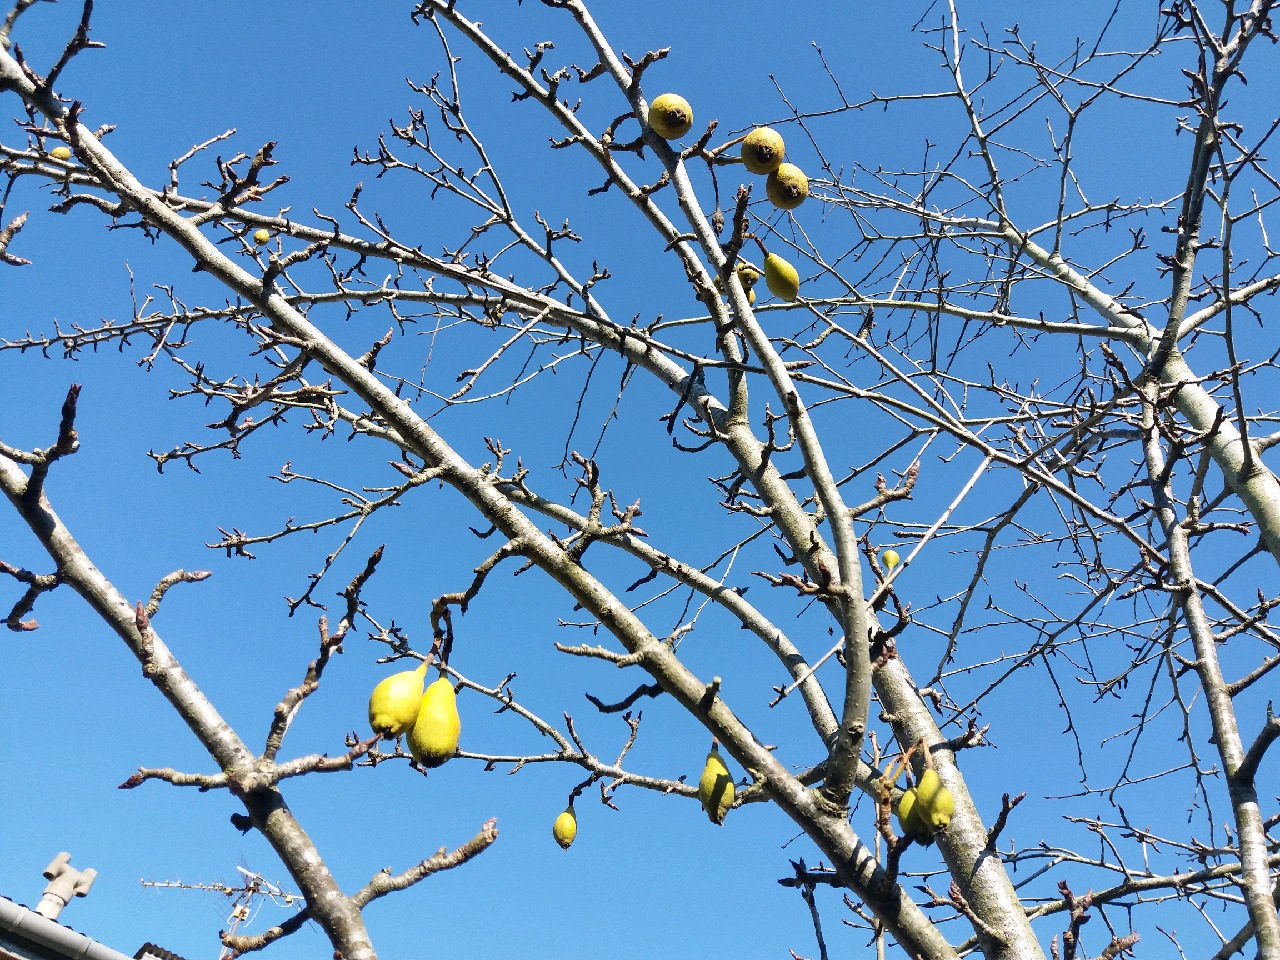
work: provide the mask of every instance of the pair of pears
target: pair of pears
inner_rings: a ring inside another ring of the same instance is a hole
[[[770,201],[779,209],[791,210],[801,205],[809,194],[808,178],[798,166],[784,161],[786,153],[783,137],[770,127],[757,127],[742,140],[741,159],[748,171],[754,174],[767,176],[766,193]]]
[[[921,776],[918,785],[907,789],[899,800],[896,813],[902,833],[924,846],[932,845],[934,831],[947,828],[955,811],[954,797],[933,768],[927,768]]]
[[[425,680],[428,663],[424,661],[417,669],[395,674],[379,682],[372,692],[369,704],[369,721],[373,730],[383,738],[390,739],[408,734],[407,745],[415,761],[427,768],[438,767],[456,754],[461,727],[453,684],[443,675],[427,687]]]

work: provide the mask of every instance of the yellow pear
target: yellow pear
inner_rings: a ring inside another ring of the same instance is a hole
[[[385,678],[375,686],[369,701],[369,721],[373,730],[383,738],[390,739],[400,736],[409,731],[415,722],[423,695],[427,664],[424,660],[417,669],[398,673]]]
[[[896,811],[899,824],[902,833],[923,846],[930,846],[933,842],[932,832],[921,817],[916,788],[912,787],[905,791],[899,800]]]
[[[554,838],[561,848],[567,850],[576,838],[577,828],[576,816],[572,804],[557,817],[553,824],[552,833]]]
[[[754,286],[759,279],[761,275],[760,271],[752,264],[743,260],[737,264],[735,270],[742,285],[749,290]]]
[[[741,158],[748,171],[754,174],[770,174],[782,163],[785,156],[785,146],[782,136],[770,127],[758,127],[747,135],[741,146]]]
[[[271,239],[271,232],[265,228],[260,228],[254,232],[252,237],[255,244],[260,245],[266,244]]]
[[[943,829],[948,826],[954,813],[955,805],[954,798],[949,790],[942,782],[936,771],[929,767],[921,776],[917,789],[917,802],[921,819],[935,829]]]
[[[795,267],[781,256],[775,253],[769,253],[766,257],[763,265],[766,284],[769,290],[782,300],[793,301],[797,299],[800,285],[799,276]]]
[[[948,827],[955,812],[955,800],[951,792],[946,786],[942,786],[937,793],[928,813],[928,819],[934,829],[944,829]]]
[[[70,148],[64,145],[60,145],[53,148],[49,152],[51,157],[63,161],[69,161],[72,155]]]
[[[413,758],[424,767],[433,768],[442,765],[456,753],[459,741],[461,724],[456,704],[456,695],[452,684],[446,677],[442,676],[428,686],[422,697],[418,712],[408,736],[408,747]]]
[[[654,99],[649,108],[648,122],[651,128],[661,137],[669,140],[685,136],[692,129],[693,119],[693,111],[687,100],[677,94],[665,93]]]
[[[699,781],[698,796],[702,806],[713,823],[722,824],[726,814],[733,803],[735,791],[734,782],[717,748],[713,746],[707,757],[705,766]]]
[[[759,270],[749,263],[744,261],[738,264],[735,271],[747,294],[749,305],[754,306],[756,299],[756,295],[753,288],[760,276]],[[715,289],[723,296],[725,292],[724,284],[718,275],[714,279]]]
[[[799,206],[807,198],[809,190],[809,181],[801,169],[793,164],[784,162],[769,174],[766,184],[766,193],[771,202],[777,207],[784,210],[791,210]]]
[[[886,549],[880,557],[885,567],[890,570],[897,566],[900,562],[900,556],[894,549]]]

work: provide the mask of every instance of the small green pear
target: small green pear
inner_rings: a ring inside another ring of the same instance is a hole
[[[418,712],[408,736],[408,747],[413,758],[424,767],[432,768],[440,766],[456,754],[459,742],[461,725],[456,703],[456,695],[452,684],[446,677],[442,676],[428,686],[422,697]]]
[[[713,746],[707,757],[705,766],[699,781],[698,796],[701,803],[710,820],[715,824],[722,825],[725,817],[734,800],[735,784],[717,748]]]
[[[553,837],[562,849],[568,850],[576,837],[577,827],[576,814],[571,803],[556,819],[553,824],[552,831]]]
[[[416,670],[397,673],[385,678],[376,685],[370,697],[368,713],[371,727],[381,738],[392,739],[409,731],[415,722],[423,695],[427,664],[424,660]]]
[[[800,283],[798,273],[795,267],[781,256],[775,253],[769,253],[766,257],[763,265],[764,275],[768,289],[776,296],[783,300],[789,301],[795,301],[798,296]]]
[[[649,108],[648,121],[650,127],[661,137],[668,140],[683,137],[691,130],[693,123],[693,111],[687,100],[675,93],[664,93],[654,99]]]
[[[886,549],[881,556],[881,560],[885,567],[891,570],[897,566],[900,562],[900,556],[894,549]]]

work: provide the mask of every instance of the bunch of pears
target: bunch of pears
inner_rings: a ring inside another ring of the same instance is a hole
[[[398,673],[384,679],[375,686],[369,701],[369,722],[376,734],[389,740],[408,734],[407,744],[411,755],[423,767],[432,768],[440,766],[456,754],[461,726],[453,685],[443,674],[429,685],[424,684],[429,661],[423,661],[417,669]]]
[[[947,828],[955,811],[954,797],[934,769],[928,768],[922,774],[917,785],[906,790],[899,800],[896,812],[900,828],[903,834],[924,846],[932,845],[934,831]]]
[[[766,193],[770,201],[779,209],[794,210],[807,198],[809,189],[808,179],[800,168],[784,161],[786,153],[784,140],[778,132],[769,127],[756,127],[742,141],[740,154],[743,164],[750,173],[767,176]],[[780,299],[790,302],[797,300],[800,285],[798,272],[794,266],[780,255],[771,252],[766,255],[763,265],[763,273],[769,290]]]
[[[776,130],[766,126],[755,128],[742,139],[740,154],[743,165],[753,174],[766,176],[766,193],[770,201],[780,209],[790,211],[800,206],[809,194],[809,179],[798,166],[785,161],[786,151],[784,139]],[[693,110],[687,100],[678,94],[665,93],[654,99],[649,109],[648,124],[663,139],[675,139],[689,134],[693,124]],[[798,298],[800,282],[798,272],[792,264],[776,253],[768,253],[763,264],[763,274],[770,291],[782,300],[793,302]],[[754,305],[755,293],[752,287],[760,272],[749,264],[739,264],[737,271],[747,293],[750,304]]]
[[[807,177],[799,167],[785,161],[785,144],[780,134],[768,127],[758,127],[743,139],[741,149],[742,162],[752,174],[767,175],[766,192],[771,202],[780,209],[791,210],[801,205],[808,196],[809,184]],[[686,98],[674,93],[664,93],[654,99],[649,108],[648,121],[650,127],[663,139],[676,139],[687,135],[693,127],[693,110]]]
[[[766,255],[763,265],[763,274],[768,288],[776,296],[789,302],[796,301],[799,291],[799,277],[795,267],[778,254],[770,252]],[[749,305],[754,306],[756,299],[754,286],[761,276],[761,271],[745,260],[737,264],[735,271],[747,295]],[[714,282],[717,291],[723,295],[725,290],[718,275]]]

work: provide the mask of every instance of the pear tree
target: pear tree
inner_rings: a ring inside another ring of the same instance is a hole
[[[453,868],[478,869],[503,838],[489,819],[451,848],[415,850],[394,868],[339,862],[287,801],[348,776],[388,781],[396,769],[431,773],[404,790],[447,792],[444,766],[511,773],[513,785],[556,777],[543,831],[572,857],[591,847],[593,811],[623,819],[626,796],[693,812],[719,838],[766,820],[785,845],[734,884],[781,886],[805,927],[791,954],[1003,959],[1153,954],[1280,959],[1280,811],[1273,757],[1280,531],[1274,330],[1277,83],[1272,3],[1196,1],[1017,11],[986,1],[884,5],[845,46],[914,68],[871,78],[824,44],[844,4],[813,4],[803,48],[771,36],[776,62],[737,54],[759,24],[686,5],[671,19],[580,0],[519,4],[426,0],[403,5],[403,26],[432,52],[404,64],[404,100],[341,122],[384,124],[354,149],[346,187],[307,171],[297,145],[211,129],[161,166],[137,162],[139,133],[101,114],[77,64],[114,55],[90,3],[51,58],[24,53],[45,5],[13,0],[0,32],[0,93],[15,121],[0,138],[0,267],[11,290],[43,268],[38,231],[56,232],[63,252],[94,231],[96,256],[141,259],[120,281],[133,313],[123,319],[8,318],[0,324],[0,380],[41,377],[55,355],[93,366],[128,356],[172,398],[148,455],[165,483],[189,470],[222,473],[214,540],[131,547],[193,558],[145,584],[82,520],[85,508],[156,526],[155,505],[112,497],[82,468],[85,418],[107,400],[70,384],[58,408],[0,406],[0,487],[8,498],[0,545],[0,598],[15,645],[41,636],[37,614],[76,594],[206,751],[214,772],[176,770],[131,744],[126,788],[226,791],[239,827],[264,838],[304,899],[296,913],[262,933],[221,935],[236,956],[291,938],[312,921],[345,960],[372,960],[380,948],[369,904]],[[233,657],[255,665],[279,659],[260,635],[305,620],[316,635],[257,744],[234,718],[245,709],[165,638],[212,588],[205,551],[225,569],[278,555],[307,567],[269,586],[285,603],[250,614],[271,631],[224,631]],[[361,702],[344,735],[293,754],[294,730],[336,688]],[[722,42],[735,84],[689,79],[711,36]]]

